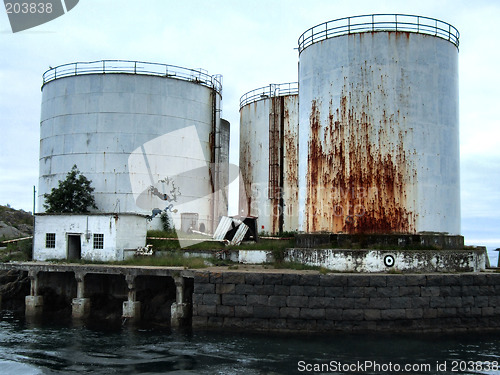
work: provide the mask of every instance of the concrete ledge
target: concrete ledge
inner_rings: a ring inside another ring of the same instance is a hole
[[[379,250],[361,249],[357,250],[347,249],[292,248],[283,251],[283,260],[290,262],[295,262],[313,266],[323,267],[329,270],[339,272],[356,272],[363,273],[386,272],[476,272],[485,270],[487,263],[486,248],[480,248],[468,250],[406,250],[402,249],[388,250]],[[261,264],[275,261],[272,250],[231,250],[223,254],[223,258],[235,262],[245,264]],[[188,256],[195,256],[199,253],[195,250],[191,250]],[[207,251],[199,251],[200,256],[206,255]]]
[[[476,272],[485,270],[487,255],[484,249],[476,250],[355,250],[333,249],[302,249],[296,248],[285,250],[285,260],[315,266],[319,266],[336,272],[357,272],[362,273],[385,272],[462,272]]]

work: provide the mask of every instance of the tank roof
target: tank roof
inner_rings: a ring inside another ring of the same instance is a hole
[[[43,74],[43,82],[42,87],[49,82],[61,78],[71,76],[94,74],[129,74],[146,75],[177,79],[193,82],[214,89],[220,94],[222,93],[222,75],[209,75],[207,71],[203,69],[192,69],[171,65],[156,63],[138,61],[118,60],[100,60],[98,61],[69,63],[52,68],[52,67]]]
[[[420,16],[403,14],[371,14],[341,18],[325,22],[317,25],[304,32],[298,39],[298,46],[299,54],[310,45],[328,39],[339,36],[356,33],[385,31],[406,32],[417,33],[435,36],[447,40],[459,48],[459,32],[455,27],[445,22],[432,18]]]
[[[272,97],[284,96],[289,95],[294,95],[298,94],[298,82],[289,82],[291,83],[272,84],[252,90],[248,92],[241,96],[240,101],[240,109],[247,104]]]

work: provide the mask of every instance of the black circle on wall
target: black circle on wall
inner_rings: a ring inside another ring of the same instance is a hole
[[[390,267],[394,266],[395,262],[394,256],[390,255],[386,255],[384,258],[384,264],[386,267]]]

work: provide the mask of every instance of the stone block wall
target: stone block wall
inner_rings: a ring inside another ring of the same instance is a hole
[[[350,274],[331,274],[276,272],[215,272],[201,271],[194,274],[193,315],[193,328],[220,328],[254,330],[326,332],[324,331],[450,331],[484,329],[500,329],[500,274],[473,273],[453,274],[374,274],[370,275]]]

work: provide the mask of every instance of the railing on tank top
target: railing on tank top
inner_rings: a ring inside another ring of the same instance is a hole
[[[315,43],[338,36],[355,33],[383,31],[394,31],[418,33],[435,36],[449,41],[458,48],[459,46],[459,32],[455,27],[445,22],[432,18],[413,15],[401,14],[372,14],[349,17],[328,21],[317,25],[304,32],[298,39],[298,46],[299,54],[306,48]]]
[[[190,69],[177,66],[164,64],[138,61],[118,60],[99,60],[101,61],[83,62],[77,62],[61,65],[54,68],[50,67],[43,75],[43,82],[42,86],[49,82],[63,77],[92,74],[98,74],[119,73],[143,75],[149,75],[172,78],[193,82],[213,89],[222,94],[222,75],[209,75],[207,71],[203,69]]]
[[[248,92],[241,96],[240,101],[240,109],[244,106],[250,103],[269,98],[280,96],[293,95],[298,94],[298,82],[290,82],[292,83],[273,84],[255,89]]]

